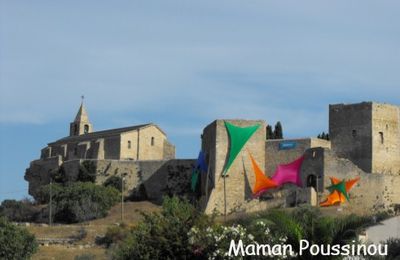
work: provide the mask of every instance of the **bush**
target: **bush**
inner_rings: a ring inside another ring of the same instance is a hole
[[[94,162],[92,161],[85,161],[80,165],[77,181],[80,182],[90,182],[95,183],[96,177],[96,166]]]
[[[120,193],[116,189],[109,187],[99,186],[89,182],[77,182],[73,183],[68,183],[64,186],[57,184],[52,184],[52,211],[54,222],[73,223],[85,221],[106,216],[109,209],[119,201]],[[49,203],[50,199],[50,185],[45,185],[40,192],[40,200],[44,203]]]
[[[37,251],[38,245],[36,241],[34,236],[25,229],[14,225],[10,223],[4,218],[0,218],[0,259],[4,259],[13,260],[28,259]]]
[[[208,218],[199,212],[190,204],[186,201],[175,198],[164,198],[162,213],[143,214],[144,220],[134,227],[124,240],[114,249],[113,255],[114,259],[190,259],[196,257],[192,249],[192,245],[189,243],[188,234],[191,228],[195,225],[203,227],[209,223]]]
[[[105,235],[103,237],[96,239],[96,243],[100,245],[106,245],[104,246],[109,247],[113,244],[114,244],[118,243],[122,241],[129,235],[130,231],[130,229],[128,228],[123,224],[119,226],[113,226],[108,228]]]
[[[60,222],[73,223],[85,221],[106,216],[109,209],[119,201],[120,195],[115,188],[99,186],[88,182],[84,183],[78,182],[77,183],[73,183],[66,186],[58,193],[54,195],[53,201],[55,215],[54,220]]]
[[[60,184],[56,183],[52,183],[54,184],[50,184],[40,187],[35,197],[36,201],[41,204],[45,204],[49,203],[50,199],[50,193],[52,193],[54,199],[54,195],[57,194],[61,193],[61,192],[64,188],[64,186]]]
[[[34,221],[39,211],[32,203],[31,201],[27,200],[18,201],[14,200],[5,200],[1,203],[0,208],[0,216],[2,216],[6,217],[9,221],[20,222],[30,222]]]
[[[106,179],[106,180],[103,185],[106,187],[112,187],[122,192],[122,178],[114,175]]]
[[[388,254],[387,259],[400,259],[400,238],[391,238],[387,240],[386,243],[388,246]]]

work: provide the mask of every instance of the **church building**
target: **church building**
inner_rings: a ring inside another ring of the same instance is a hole
[[[104,159],[125,160],[163,160],[175,158],[175,146],[168,141],[167,136],[163,130],[155,124],[151,123],[101,131],[93,131],[93,127],[89,120],[88,114],[82,101],[82,103],[75,118],[70,124],[69,136],[60,139],[54,142],[49,143],[41,152],[41,160],[52,157],[61,156],[62,161],[77,159],[95,159],[100,160]]]

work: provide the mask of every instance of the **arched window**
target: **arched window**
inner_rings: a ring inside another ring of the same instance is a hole
[[[128,140],[128,149],[131,149],[131,142],[132,141]]]
[[[154,146],[155,142],[155,138],[153,137],[151,137],[151,146]]]
[[[75,123],[74,126],[74,135],[78,135],[78,127]]]
[[[379,132],[380,138],[381,145],[382,144],[384,144],[384,136],[383,132]]]
[[[84,132],[86,135],[89,131],[89,125],[85,124],[84,127]]]

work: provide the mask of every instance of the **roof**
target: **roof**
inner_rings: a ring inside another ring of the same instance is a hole
[[[74,121],[75,122],[87,122],[89,121],[87,112],[83,104],[83,102],[82,102],[79,109]]]
[[[107,137],[117,135],[122,133],[136,130],[145,128],[150,126],[154,126],[160,130],[166,136],[165,132],[156,125],[152,123],[147,124],[138,125],[127,127],[114,129],[99,131],[89,133],[77,136],[70,136],[62,138],[54,142],[50,143],[49,144],[49,145],[58,143],[73,142],[78,142],[92,140],[94,139]]]

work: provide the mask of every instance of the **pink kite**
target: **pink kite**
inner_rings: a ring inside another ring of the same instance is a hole
[[[279,186],[286,183],[291,183],[295,184],[299,187],[303,185],[301,184],[300,171],[301,166],[305,156],[301,156],[301,157],[292,162],[288,164],[279,164],[272,178],[273,181]]]

